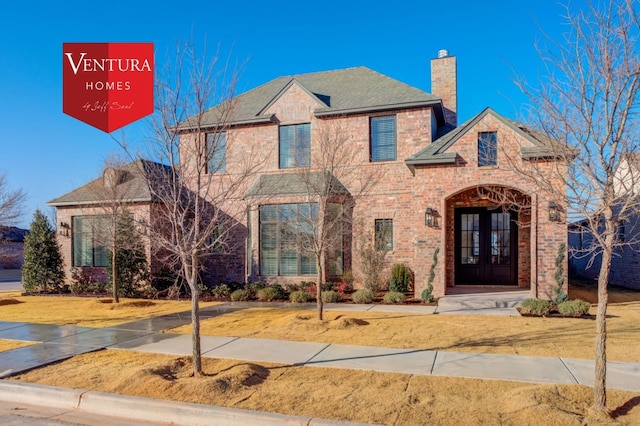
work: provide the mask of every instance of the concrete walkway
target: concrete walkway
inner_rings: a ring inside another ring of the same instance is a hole
[[[203,357],[235,359],[244,361],[280,363],[299,366],[351,369],[409,374],[507,380],[538,383],[593,385],[593,360],[563,358],[439,351],[433,350],[391,348],[231,337],[202,336],[201,346]],[[98,329],[82,327],[49,325],[12,322],[0,322],[0,339],[40,342],[34,345],[0,353],[0,377],[11,375],[79,354],[105,348],[112,350],[130,350],[183,356],[191,354],[191,336],[161,333],[160,331],[190,323],[190,312],[184,312]],[[640,363],[609,362],[607,380],[608,388],[640,392]],[[436,308],[428,306],[328,305],[326,310],[377,311],[391,311],[418,314],[433,314]],[[256,306],[247,303],[229,303],[201,309],[202,319]],[[298,305],[282,304],[282,309],[300,309]],[[0,382],[0,396],[3,386],[13,382]],[[509,307],[498,307],[494,309],[513,309]],[[280,305],[267,304],[272,307]]]
[[[475,293],[463,293],[446,295],[438,300],[438,306],[435,313],[444,314],[488,315],[503,316],[518,316],[520,315],[516,308],[523,301],[531,297],[530,290],[500,291],[491,291],[490,288],[488,292]],[[474,287],[473,291],[478,291]]]

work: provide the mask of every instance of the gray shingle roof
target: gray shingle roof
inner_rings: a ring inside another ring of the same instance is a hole
[[[97,205],[111,200],[115,192],[122,201],[133,202],[152,202],[152,196],[145,175],[152,176],[158,176],[157,171],[161,171],[166,172],[170,167],[161,164],[146,160],[139,159],[118,169],[121,172],[118,177],[118,186],[116,191],[105,190],[104,175],[59,197],[50,200],[47,204],[54,207],[68,206]]]
[[[256,122],[269,122],[273,118],[269,115],[261,114],[265,107],[272,103],[294,80],[308,92],[316,97],[324,106],[315,111],[316,115],[332,115],[423,106],[433,106],[439,122],[444,122],[441,99],[421,90],[384,75],[363,66],[351,68],[279,77],[234,98],[231,122],[237,124]],[[201,119],[204,125],[215,125],[223,109],[217,106],[206,111]],[[188,129],[190,119],[178,125],[179,129]]]
[[[318,171],[306,173],[302,172],[298,172],[282,174],[266,174],[260,175],[246,193],[246,197],[255,197],[294,196],[305,195],[311,193],[312,196],[324,192],[323,188],[325,183],[329,182],[329,192],[334,195],[344,195],[348,194],[347,188],[343,186],[336,177],[327,172]],[[322,176],[326,176],[331,181],[325,181]]]
[[[523,159],[549,158],[557,156],[550,149],[548,145],[544,142],[544,138],[532,131],[522,124],[504,117],[488,107],[477,115],[458,127],[449,131],[422,150],[405,160],[406,164],[411,166],[416,165],[454,164],[456,160],[457,152],[448,150],[454,145],[457,140],[465,134],[483,118],[487,115],[491,115],[531,142],[535,146],[531,147],[523,147],[521,153]]]

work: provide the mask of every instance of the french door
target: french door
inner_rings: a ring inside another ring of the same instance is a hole
[[[517,285],[517,229],[515,212],[504,212],[500,209],[492,210],[485,208],[461,208],[455,210],[455,284],[464,284],[493,285]]]

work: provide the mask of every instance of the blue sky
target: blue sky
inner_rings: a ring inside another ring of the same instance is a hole
[[[36,207],[50,213],[46,202],[71,190],[98,176],[105,158],[119,149],[110,136],[62,113],[62,42],[154,42],[157,68],[178,41],[194,40],[198,45],[220,46],[225,56],[245,64],[237,90],[243,92],[279,76],[363,65],[426,91],[430,91],[429,61],[442,48],[457,56],[459,121],[464,121],[489,106],[506,116],[517,118],[525,101],[512,81],[516,75],[525,75],[529,81],[537,81],[540,64],[534,45],[544,39],[543,31],[557,40],[565,29],[562,6],[554,0],[500,0],[396,1],[391,3],[372,1],[234,1],[179,2],[114,0],[107,2],[68,1],[57,5],[50,1],[10,2],[4,5],[0,27],[0,121],[4,130],[0,139],[0,170],[7,173],[11,186],[23,188],[28,195],[27,212],[18,225],[28,227]],[[142,139],[146,123],[141,120],[113,133],[113,137],[134,141]]]

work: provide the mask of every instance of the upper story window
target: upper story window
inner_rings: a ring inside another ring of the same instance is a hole
[[[381,117],[371,117],[370,122],[370,157],[371,161],[387,161],[396,159],[396,116],[383,116]]]
[[[280,126],[279,131],[279,168],[306,167],[310,165],[310,123],[303,124]]]
[[[104,267],[108,266],[109,258],[109,253],[106,247],[109,222],[107,216],[74,216],[72,219],[72,254],[74,267]]]
[[[497,166],[497,132],[480,132],[478,135],[478,167],[487,166]]]
[[[226,161],[227,141],[227,137],[226,133],[211,133],[206,135],[207,163],[207,173],[221,173],[226,172]]]

